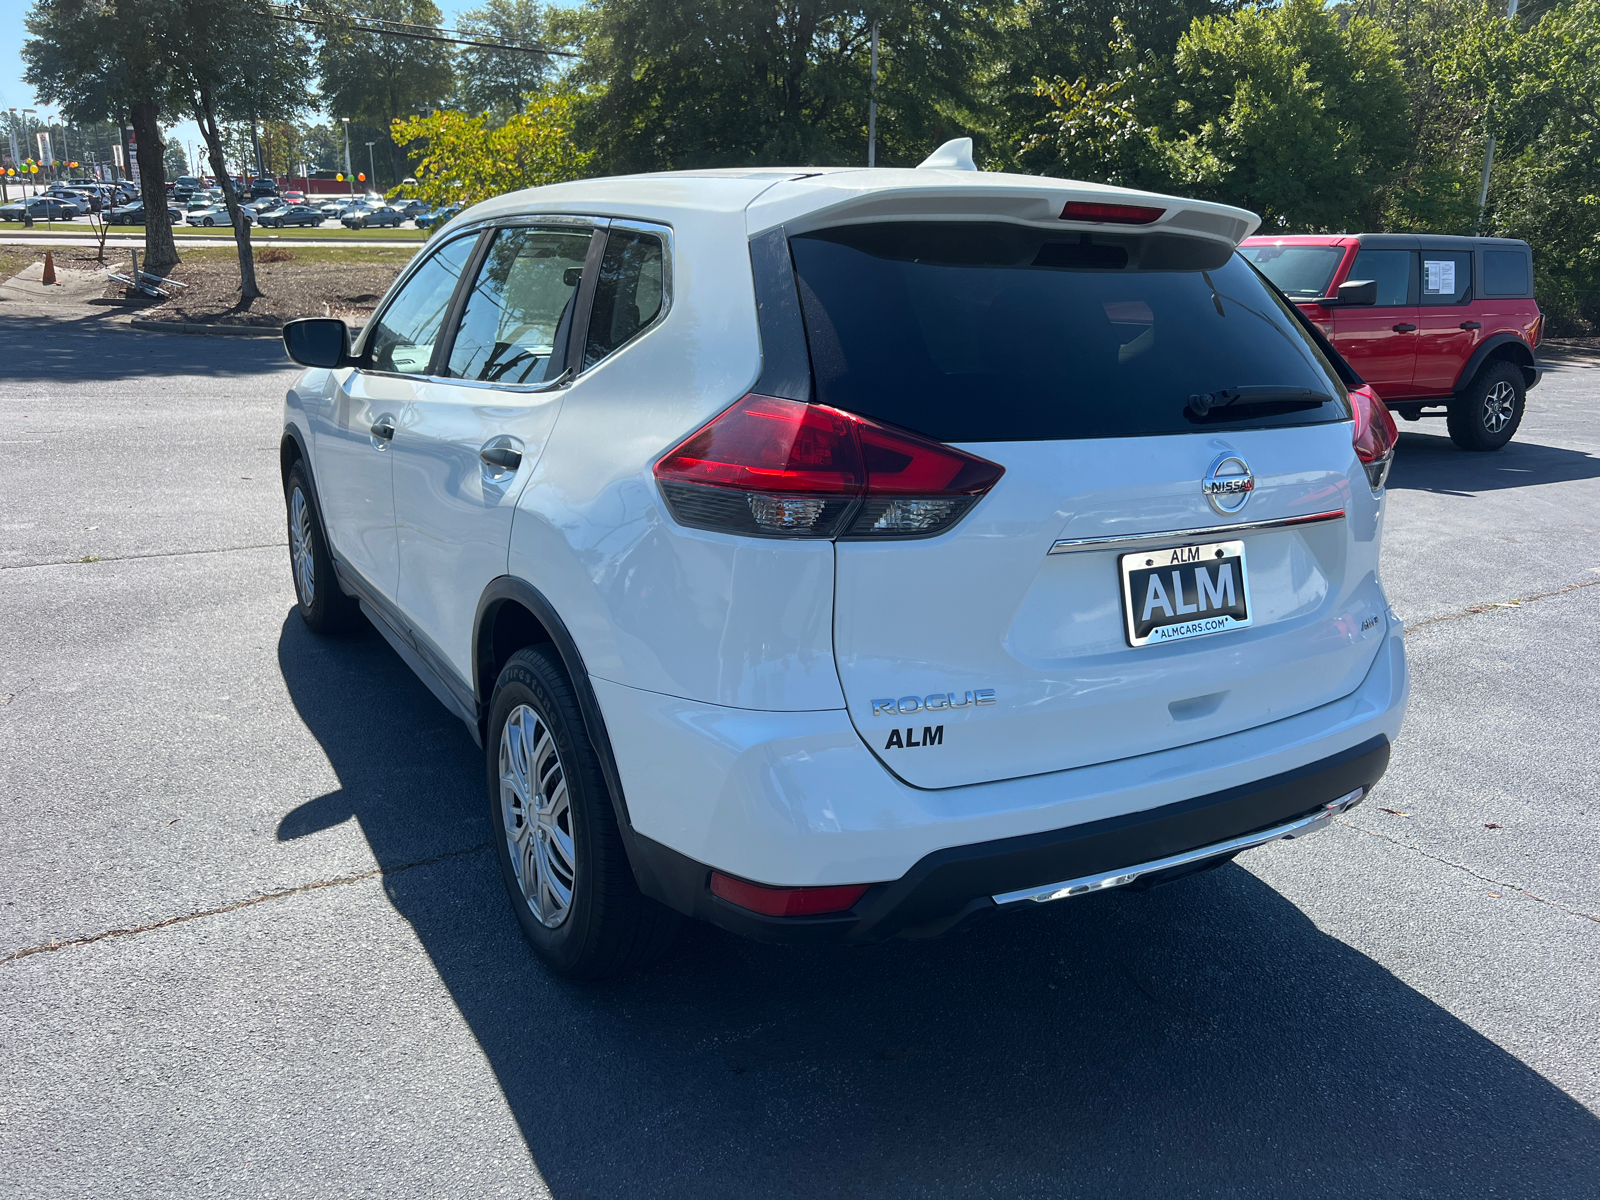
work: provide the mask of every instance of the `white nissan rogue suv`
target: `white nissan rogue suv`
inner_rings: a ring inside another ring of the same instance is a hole
[[[970,149],[951,143],[918,169],[712,170],[582,181],[509,194],[466,210],[433,236],[356,338],[336,319],[288,323],[284,343],[306,370],[288,393],[281,451],[293,574],[302,616],[319,633],[365,616],[483,746],[498,856],[522,928],[554,971],[589,978],[624,970],[664,948],[683,913],[762,940],[860,942],[937,935],[985,915],[1218,866],[1245,848],[1313,831],[1359,800],[1383,774],[1409,692],[1401,629],[1379,585],[1379,544],[1394,421],[1326,341],[1234,248],[1258,220],[1236,208],[1093,185],[971,170]]]

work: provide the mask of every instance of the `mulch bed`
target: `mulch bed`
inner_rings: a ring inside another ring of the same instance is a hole
[[[375,258],[370,261],[299,261],[293,248],[271,248],[256,251],[256,280],[264,295],[245,308],[239,305],[239,268],[236,256],[187,260],[174,269],[170,278],[187,285],[165,300],[148,300],[127,294],[122,285],[110,281],[105,297],[138,300],[142,318],[202,324],[279,327],[287,320],[307,316],[335,316],[357,325],[363,325],[405,262],[400,258]],[[108,268],[127,274],[132,264],[119,262],[108,252]]]

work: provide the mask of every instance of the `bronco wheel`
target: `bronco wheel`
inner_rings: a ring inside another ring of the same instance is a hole
[[[613,976],[646,962],[667,948],[681,918],[641,894],[632,876],[599,760],[590,742],[577,699],[557,654],[544,644],[516,652],[501,672],[493,693],[486,749],[489,808],[497,856],[516,917],[533,949],[555,973],[571,978],[595,979]]]
[[[1521,369],[1513,363],[1500,361],[1485,367],[1465,390],[1452,399],[1448,412],[1448,431],[1453,442],[1462,449],[1478,451],[1496,451],[1510,441],[1520,425],[1525,407],[1525,383]]]
[[[359,607],[356,601],[342,592],[336,580],[323,529],[303,464],[297,461],[290,470],[285,486],[290,558],[298,609],[307,626],[319,634],[343,631],[356,623],[359,616]]]

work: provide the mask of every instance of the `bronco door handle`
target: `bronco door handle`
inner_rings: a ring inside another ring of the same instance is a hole
[[[1476,321],[1465,321],[1460,324],[1459,328],[1463,330],[1476,330],[1482,327],[1481,323]]]
[[[1392,326],[1392,330],[1397,333],[1414,331],[1418,326],[1406,323],[1397,323]]]
[[[520,444],[516,439],[503,435],[493,439],[481,448],[479,456],[487,475],[496,480],[518,470],[522,459],[522,450]]]
[[[381,450],[387,448],[395,433],[394,417],[390,414],[382,414],[370,427],[370,436],[375,447]]]

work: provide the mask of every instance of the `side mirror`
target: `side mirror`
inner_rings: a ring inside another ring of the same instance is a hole
[[[302,366],[332,369],[352,364],[350,331],[345,322],[338,318],[313,317],[289,321],[284,324],[282,334],[286,351],[291,359]]]
[[[1367,306],[1375,305],[1377,297],[1377,281],[1347,281],[1340,285],[1335,296],[1320,297],[1316,302],[1326,307]]]

